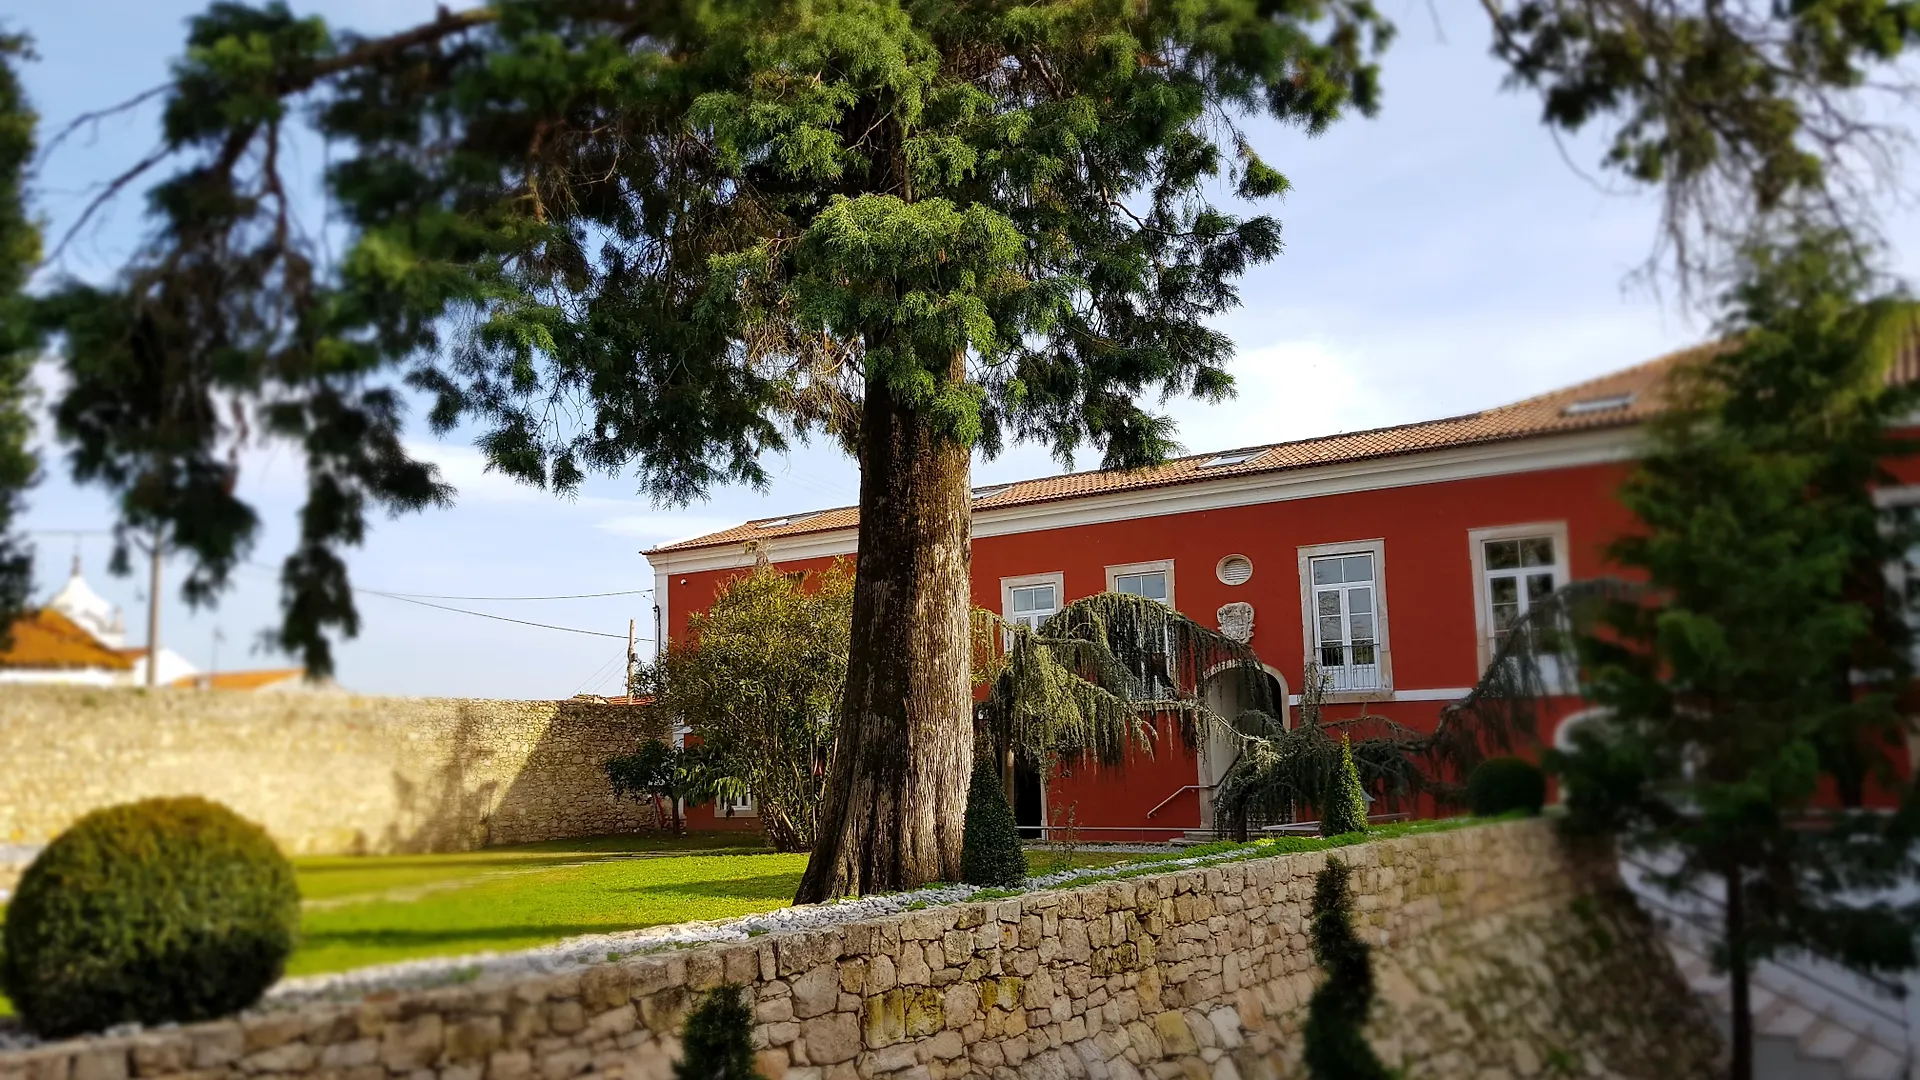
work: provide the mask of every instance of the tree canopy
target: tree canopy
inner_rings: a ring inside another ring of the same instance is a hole
[[[819,848],[801,898],[907,886],[957,873],[967,739],[969,461],[1021,439],[1123,468],[1159,459],[1174,445],[1164,399],[1229,395],[1231,342],[1215,327],[1245,270],[1280,251],[1280,224],[1258,208],[1289,188],[1246,127],[1261,116],[1314,133],[1380,104],[1376,57],[1393,30],[1368,0],[700,0],[505,0],[371,38],[271,4],[221,2],[194,20],[165,98],[159,150],[104,187],[103,200],[149,179],[150,237],[112,283],[61,285],[44,308],[71,379],[57,413],[78,474],[120,494],[123,520],[190,555],[189,600],[211,599],[250,548],[259,522],[234,492],[237,447],[264,436],[296,447],[309,481],[296,548],[281,567],[284,617],[276,639],[318,676],[332,668],[331,637],[358,628],[342,550],[364,541],[369,515],[443,504],[453,492],[401,444],[407,393],[423,395],[436,433],[471,425],[492,468],[566,494],[592,473],[629,476],[655,501],[684,504],[723,482],[764,483],[764,456],[814,435],[836,439],[860,457],[862,518],[846,696]],[[1614,126],[1613,164],[1666,190],[1677,237],[1701,222],[1826,208],[1833,164],[1859,141],[1831,113],[1920,31],[1920,0],[1815,0],[1785,8],[1688,0],[1485,0],[1516,81],[1540,88],[1552,127]],[[285,167],[300,126],[327,140],[327,223],[302,223]]]
[[[638,671],[634,689],[653,698],[653,706],[672,724],[683,726],[696,743],[686,763],[699,798],[754,799],[762,827],[778,851],[806,851],[812,846],[833,745],[834,722],[844,690],[850,643],[852,579],[844,565],[813,573],[784,572],[764,563],[722,586],[708,610],[691,616],[687,635],[672,642],[656,662]]]
[[[850,438],[862,397],[882,386],[989,453],[1013,439],[1039,438],[1063,456],[1091,446],[1112,466],[1149,461],[1171,445],[1166,419],[1138,403],[1166,393],[1229,394],[1228,344],[1207,320],[1234,301],[1232,277],[1280,247],[1276,221],[1219,212],[1203,194],[1216,177],[1247,199],[1283,194],[1287,178],[1258,155],[1239,123],[1262,112],[1320,132],[1346,112],[1379,106],[1376,53],[1392,28],[1366,0],[1224,0],[1120,6],[1093,2],[963,5],[856,0],[679,4],[509,0],[374,38],[269,4],[215,3],[193,21],[166,98],[161,145],[102,194],[113,199],[154,175],[151,239],[111,285],[68,287],[49,318],[66,333],[72,391],[61,415],[81,477],[124,491],[131,521],[173,532],[195,564],[189,595],[217,593],[258,524],[232,497],[231,450],[247,439],[283,438],[303,453],[310,483],[299,548],[283,567],[286,617],[277,639],[319,673],[332,662],[328,636],[358,627],[339,550],[364,540],[369,513],[430,507],[452,493],[400,445],[405,386],[431,395],[435,430],[478,424],[489,460],[515,477],[569,492],[590,472],[633,473],[645,494],[679,503],[726,481],[764,481],[763,457],[810,430]],[[1664,192],[1669,235],[1697,242],[1786,207],[1839,209],[1886,136],[1861,102],[1920,31],[1914,0],[1821,0],[1789,6],[1632,0],[1482,0],[1513,83],[1541,95],[1543,122],[1557,131],[1605,130],[1605,166]],[[287,143],[304,124],[329,142],[328,203],[348,242],[330,261],[290,195]],[[944,377],[953,352],[967,354],[966,379]],[[253,407],[237,418],[213,406],[231,395]]]
[[[40,232],[28,206],[25,188],[27,169],[34,154],[36,114],[26,99],[17,72],[18,63],[31,57],[28,42],[23,36],[0,34],[0,649],[6,646],[13,622],[25,603],[31,583],[30,553],[23,538],[15,532],[15,519],[22,511],[22,494],[36,476],[37,463],[28,443],[33,425],[28,411],[29,375],[40,342],[24,288],[40,257]]]
[[[1572,751],[1553,755],[1574,829],[1610,832],[1653,868],[1652,881],[1677,893],[1725,896],[1717,959],[1733,977],[1735,1077],[1752,1075],[1748,974],[1776,951],[1804,950],[1867,972],[1912,966],[1920,908],[1884,890],[1914,878],[1920,809],[1906,761],[1915,723],[1902,707],[1913,676],[1910,598],[1888,588],[1888,569],[1908,566],[1919,535],[1912,515],[1890,515],[1876,503],[1876,490],[1893,484],[1885,463],[1920,449],[1898,430],[1917,397],[1914,384],[1888,378],[1920,340],[1920,310],[1902,294],[1879,289],[1849,239],[1816,229],[1747,248],[1738,275],[1725,292],[1727,342],[1682,366],[1668,382],[1669,410],[1653,424],[1652,445],[1621,490],[1640,527],[1612,544],[1611,557],[1645,583],[1580,592],[1530,613],[1516,636],[1541,648],[1556,642],[1604,718],[1575,730]],[[1891,813],[1859,808],[1874,793],[1895,805]],[[1494,671],[1489,679],[1508,686],[1528,681]],[[1531,633],[1540,621],[1560,624],[1552,636]]]

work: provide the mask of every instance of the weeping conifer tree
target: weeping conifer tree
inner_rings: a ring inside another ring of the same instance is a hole
[[[1285,707],[1255,650],[1155,601],[1125,594],[1104,593],[1074,601],[1035,629],[999,622],[1006,643],[999,674],[978,711],[976,753],[994,755],[1010,788],[1014,766],[1026,765],[1046,777],[1063,763],[1120,767],[1130,750],[1153,754],[1163,732],[1190,749],[1210,734],[1222,735],[1236,756],[1214,792],[1215,828],[1220,835],[1244,839],[1255,822],[1288,821],[1306,807],[1323,807],[1337,789],[1349,754],[1365,791],[1390,805],[1421,793],[1452,797],[1463,777],[1492,750],[1510,749],[1516,740],[1513,714],[1491,710],[1464,713],[1442,722],[1440,731],[1426,735],[1372,714],[1334,720],[1323,717],[1324,678],[1310,665],[1303,685],[1299,724],[1284,725]],[[1247,706],[1231,717],[1208,705],[1208,690],[1219,690]]]
[[[1207,731],[1236,731],[1235,724],[1206,705],[1205,690],[1225,679],[1269,723],[1284,710],[1254,650],[1155,601],[1127,594],[1103,593],[1073,601],[1034,630],[1002,622],[1006,650],[987,698],[978,711],[976,753],[992,755],[1009,787],[1015,765],[1025,765],[1046,776],[1058,765],[1086,762],[1113,768],[1123,763],[1130,748],[1152,754],[1164,723],[1184,746],[1194,747]]]
[[[1362,789],[1391,805],[1435,786],[1421,762],[1432,753],[1432,738],[1372,713],[1333,721],[1322,715],[1326,680],[1314,665],[1309,665],[1302,686],[1299,722],[1291,728],[1256,712],[1244,712],[1235,718],[1234,728],[1242,737],[1240,756],[1220,781],[1214,795],[1216,833],[1244,841],[1255,823],[1290,821],[1307,807],[1324,808],[1340,788],[1349,759],[1354,764]]]

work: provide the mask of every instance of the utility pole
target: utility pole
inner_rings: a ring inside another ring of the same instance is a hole
[[[634,666],[636,661],[635,646],[636,620],[630,618],[623,689],[623,696],[630,695],[632,691]]]
[[[159,640],[162,558],[163,547],[157,529],[150,550],[149,610],[148,615],[146,685],[149,689],[157,687],[157,671],[160,645]]]

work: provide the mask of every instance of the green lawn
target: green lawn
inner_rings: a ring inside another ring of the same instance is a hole
[[[776,909],[790,903],[806,862],[806,855],[769,853],[757,835],[710,834],[674,840],[626,837],[543,843],[437,855],[299,857],[293,860],[305,906],[302,943],[289,962],[289,975],[324,973],[413,958],[526,948],[581,934],[612,932],[688,921],[720,919]],[[1033,873],[1174,857],[1086,851],[1034,851],[1029,854]],[[0,996],[0,1016],[8,1011]]]

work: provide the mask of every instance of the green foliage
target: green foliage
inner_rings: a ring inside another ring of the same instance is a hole
[[[200,568],[193,585],[217,589],[255,524],[228,504],[221,452],[241,430],[204,406],[229,394],[252,408],[250,432],[297,445],[311,477],[299,545],[282,570],[287,603],[279,641],[325,671],[328,634],[358,626],[338,550],[361,540],[369,510],[429,506],[450,493],[399,444],[398,382],[431,395],[435,430],[476,423],[490,465],[525,482],[572,492],[588,473],[636,472],[643,495],[683,503],[725,482],[765,483],[765,459],[811,431],[849,439],[869,402],[903,408],[916,431],[997,453],[1012,440],[1040,441],[1065,459],[1092,446],[1114,467],[1155,461],[1171,448],[1171,421],[1136,404],[1177,393],[1214,401],[1230,393],[1230,342],[1213,320],[1238,303],[1237,276],[1281,250],[1277,221],[1227,214],[1209,201],[1217,186],[1271,199],[1287,186],[1240,130],[1252,113],[1320,132],[1348,111],[1378,106],[1374,56],[1391,31],[1369,0],[1310,0],[1268,7],[1221,0],[1120,9],[1053,2],[1005,7],[843,0],[820,5],[592,5],[536,0],[463,10],[382,38],[364,38],[275,4],[217,4],[193,21],[165,108],[162,153],[121,179],[179,164],[150,189],[154,237],[110,287],[63,289],[48,317],[66,335],[70,389],[62,428],[98,480],[122,494],[123,515],[171,533]],[[325,180],[342,255],[328,263],[284,196],[296,124],[310,121],[332,148]],[[176,399],[159,403],[149,391],[162,371]],[[203,527],[190,520],[200,505],[223,511]]]
[[[1876,294],[1849,238],[1816,229],[1750,248],[1724,299],[1726,343],[1699,356],[1671,380],[1669,413],[1654,424],[1652,446],[1621,490],[1640,527],[1612,547],[1612,558],[1648,579],[1649,590],[1616,590],[1574,629],[1587,695],[1607,716],[1575,730],[1572,750],[1547,757],[1563,784],[1570,828],[1615,834],[1626,849],[1655,852],[1672,867],[1654,880],[1671,890],[1713,889],[1730,898],[1719,951],[1738,982],[1757,961],[1783,948],[1804,950],[1867,972],[1913,966],[1920,905],[1859,900],[1920,874],[1911,852],[1920,811],[1902,750],[1915,728],[1895,702],[1913,678],[1905,594],[1886,588],[1889,567],[1911,580],[1911,549],[1920,536],[1913,515],[1884,513],[1873,490],[1891,481],[1884,463],[1916,449],[1897,429],[1914,404],[1913,384],[1888,386],[1889,369],[1920,327],[1915,305],[1899,294]],[[1893,815],[1856,809],[1871,784],[1896,796],[1903,806]],[[1838,794],[1844,810],[1818,809],[1823,789]]]
[[[1028,867],[1013,812],[1007,801],[1000,777],[989,761],[976,759],[970,784],[964,822],[961,874],[963,883],[986,887],[1020,887],[1027,877]]]
[[[690,750],[680,763],[687,781],[681,793],[695,801],[752,796],[762,825],[778,851],[800,851],[812,846],[833,745],[834,721],[845,685],[850,642],[852,581],[844,565],[801,574],[783,572],[764,562],[723,585],[707,610],[691,617],[686,635],[672,642],[658,662],[639,671],[634,690],[654,697],[654,707],[667,721],[688,727]]]
[[[30,372],[41,338],[29,314],[25,286],[40,257],[40,232],[25,203],[25,176],[35,154],[35,114],[24,95],[15,66],[32,55],[26,38],[0,33],[0,650],[6,647],[13,622],[24,607],[31,585],[31,557],[23,537],[13,531],[16,518],[23,512],[22,494],[36,476],[37,462],[29,447],[33,424],[28,412]]]
[[[1350,740],[1343,734],[1340,746],[1340,764],[1334,784],[1328,792],[1322,804],[1321,832],[1323,836],[1334,836],[1367,831],[1367,801],[1353,757]]]
[[[1879,75],[1898,88],[1897,56],[1920,39],[1920,5],[1908,0],[1814,0],[1774,6],[1644,0],[1503,0],[1488,7],[1494,22],[1494,52],[1510,65],[1513,81],[1541,92],[1546,124],[1570,133],[1610,120],[1604,165],[1642,183],[1663,186],[1664,231],[1685,270],[1719,269],[1711,263],[1728,238],[1737,238],[1754,222],[1787,210],[1817,210],[1831,218],[1845,199],[1834,199],[1835,189],[1853,195],[1864,189],[1860,151],[1882,148],[1875,134],[1857,127],[1862,88],[1876,84]]]
[[[1007,648],[979,715],[977,756],[1003,762],[1010,755],[1045,776],[1063,762],[1119,766],[1130,749],[1152,754],[1161,720],[1172,720],[1179,736],[1191,746],[1202,730],[1226,730],[1229,722],[1207,707],[1205,689],[1231,681],[1251,707],[1277,712],[1285,703],[1274,703],[1267,675],[1252,650],[1156,601],[1119,593],[1102,593],[1072,601],[1036,629],[996,622]]]
[[[759,1080],[761,1075],[755,1067],[752,1041],[753,1015],[740,986],[724,985],[707,994],[687,1018],[682,1037],[683,1057],[674,1068],[674,1080]]]
[[[672,830],[677,835],[680,831],[679,801],[696,793],[696,784],[689,772],[690,754],[662,739],[647,739],[633,753],[609,759],[603,765],[616,796],[637,799],[652,799],[657,811],[666,810],[670,813]]]
[[[1536,816],[1544,806],[1547,785],[1545,772],[1539,766],[1520,758],[1507,756],[1490,759],[1479,766],[1470,774],[1467,784],[1468,807],[1475,816],[1491,817],[1517,810]]]
[[[1338,798],[1350,764],[1357,772],[1361,790],[1396,800],[1418,792],[1443,790],[1445,769],[1458,766],[1457,746],[1474,749],[1487,737],[1475,716],[1467,722],[1443,723],[1435,734],[1417,733],[1378,716],[1368,715],[1329,721],[1322,715],[1325,680],[1311,663],[1303,681],[1297,722],[1289,729],[1261,709],[1247,710],[1234,719],[1233,730],[1241,738],[1241,752],[1215,790],[1215,829],[1221,836],[1246,838],[1255,822],[1289,822],[1307,808],[1324,806]]]
[[[1317,875],[1311,918],[1313,956],[1327,976],[1311,997],[1303,1033],[1303,1060],[1313,1080],[1387,1080],[1393,1075],[1377,1057],[1363,1032],[1372,1004],[1375,989],[1369,946],[1359,938],[1352,927],[1350,869],[1336,858],[1329,858],[1326,867]]]
[[[31,1029],[46,1037],[66,1036],[133,1020],[148,1024],[197,1021],[232,1013],[252,1004],[280,975],[300,927],[300,901],[291,866],[262,829],[214,803],[191,797],[150,799],[91,812],[47,846],[25,873],[8,910],[0,962],[0,984]]]

